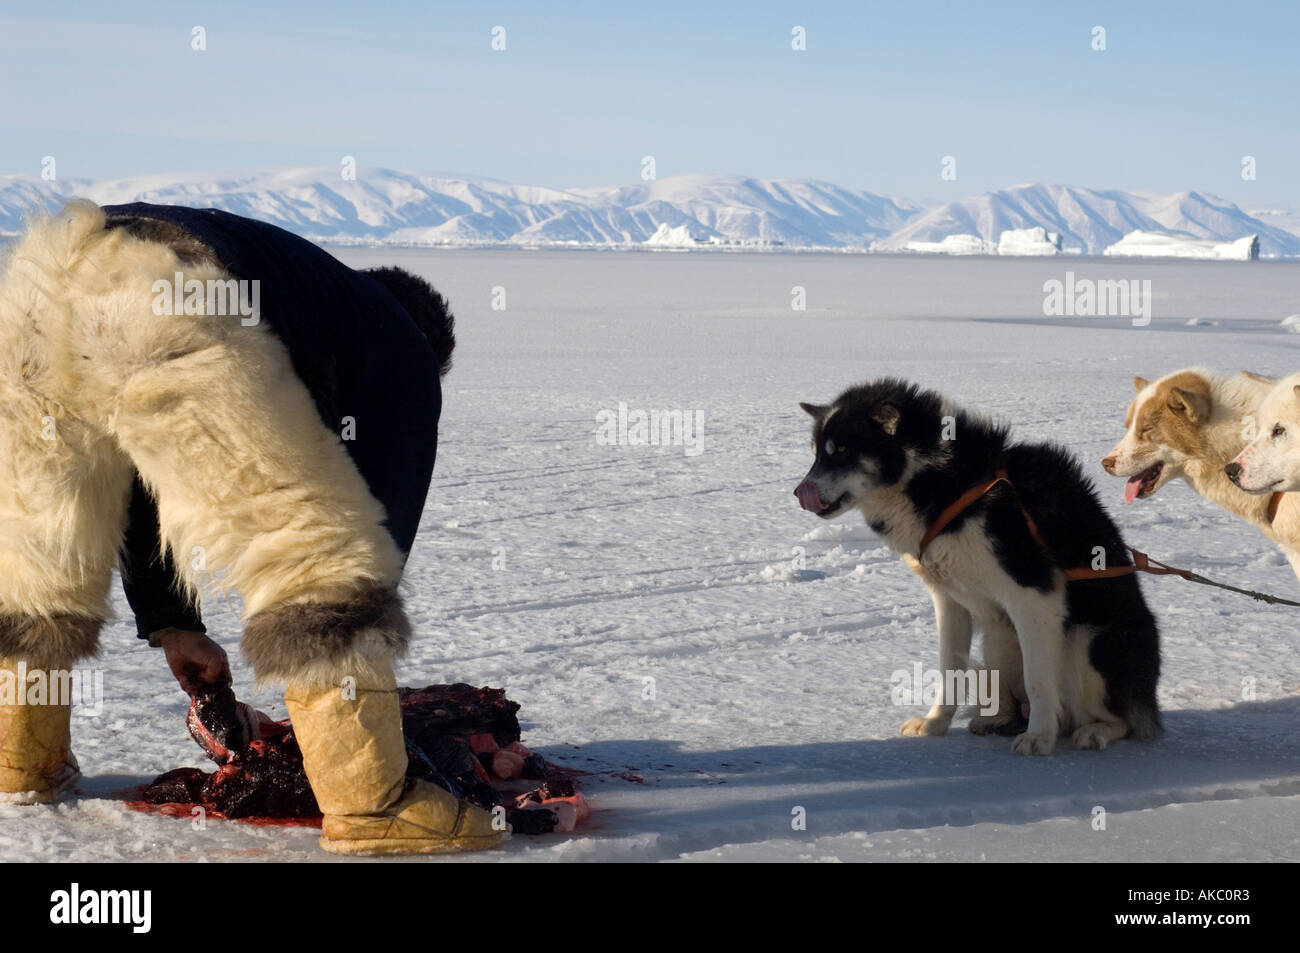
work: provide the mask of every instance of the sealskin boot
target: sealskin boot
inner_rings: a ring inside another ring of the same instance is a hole
[[[81,776],[77,763],[70,750],[71,705],[14,704],[27,687],[18,680],[18,663],[0,659],[0,676],[12,686],[15,695],[11,698],[7,689],[0,693],[0,802],[25,804],[52,803],[77,783]]]
[[[320,845],[329,853],[357,855],[444,853],[495,848],[511,835],[503,818],[494,825],[494,815],[428,782],[406,778],[407,759],[395,680],[390,669],[349,691],[337,686],[324,689],[290,684],[284,696],[311,787],[324,816]]]

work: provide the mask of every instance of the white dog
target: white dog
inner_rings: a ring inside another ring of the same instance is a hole
[[[1235,485],[1250,494],[1283,493],[1300,490],[1300,374],[1294,374],[1280,381],[1269,392],[1258,410],[1259,434],[1225,468],[1225,472]]]

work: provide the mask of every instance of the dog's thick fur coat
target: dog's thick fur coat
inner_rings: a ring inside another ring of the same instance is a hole
[[[229,316],[156,314],[154,303],[157,280],[229,281],[233,276],[204,244],[171,223],[147,219],[113,223],[91,202],[74,202],[58,214],[36,220],[7,256],[0,285],[0,619],[0,652],[66,666],[95,650],[89,620],[103,620],[110,577],[123,534],[126,506],[135,470],[156,500],[161,534],[183,576],[178,583],[192,593],[216,584],[236,588],[243,597],[249,651],[258,677],[331,680],[403,651],[410,632],[395,591],[405,557],[386,525],[387,513],[335,432],[324,423],[318,398],[296,373],[297,358],[266,322],[249,326]],[[448,317],[441,363],[448,364],[452,339]]]
[[[927,585],[935,608],[943,673],[968,670],[973,627],[979,625],[985,636],[985,664],[1000,673],[998,714],[973,718],[972,732],[1018,733],[1012,749],[1019,753],[1044,754],[1052,750],[1060,733],[1072,733],[1076,746],[1101,748],[1120,737],[1151,738],[1160,730],[1155,691],[1160,665],[1157,628],[1134,575],[1067,582],[1067,568],[1131,565],[1123,540],[1075,461],[1064,449],[1052,445],[1013,443],[1007,430],[903,381],[888,379],[849,389],[829,405],[802,405],[813,418],[814,464],[796,492],[803,506],[828,519],[856,509]],[[986,484],[1002,470],[1011,484],[1000,483],[960,513],[921,552],[921,539],[947,508],[972,487]],[[928,715],[904,723],[903,734],[945,734],[957,707],[942,691]],[[1022,721],[1020,701],[1030,702],[1028,725]]]

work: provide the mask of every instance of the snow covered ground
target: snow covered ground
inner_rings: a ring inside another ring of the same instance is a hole
[[[1060,440],[1077,449],[1132,543],[1162,559],[1232,583],[1300,598],[1300,585],[1266,539],[1177,484],[1126,508],[1121,485],[1096,465],[1120,433],[1134,373],[1150,377],[1190,363],[1284,374],[1300,367],[1300,340],[1277,323],[1300,310],[1300,264],[1069,260],[1080,278],[1152,280],[1154,320],[1140,329],[1124,318],[1043,318],[1043,281],[1065,277],[1062,261],[861,256],[347,249],[338,254],[353,265],[396,262],[424,273],[452,299],[460,343],[446,395],[437,473],[404,588],[420,640],[398,676],[406,685],[455,680],[504,686],[522,705],[525,741],[555,761],[586,771],[594,821],[577,836],[516,840],[486,860],[1300,860],[1300,612],[1168,578],[1142,583],[1163,628],[1165,735],[1159,742],[1031,759],[1012,756],[1008,739],[969,736],[962,716],[947,738],[899,738],[898,725],[918,711],[891,705],[891,673],[937,662],[927,594],[855,515],[826,524],[799,509],[791,492],[810,464],[807,420],[795,402],[828,399],[848,384],[882,374],[903,374],[1014,421],[1021,437]],[[77,798],[56,807],[0,807],[0,860],[335,860],[316,850],[314,832],[209,821],[207,827],[128,811],[118,793],[169,768],[202,762],[183,725],[185,702],[158,653],[137,645],[119,597],[121,618],[104,633],[104,713],[75,722],[75,748],[86,776]],[[635,447],[599,439],[598,417],[620,407],[704,415],[701,445]],[[282,718],[278,694],[253,689],[247,665],[233,659],[243,698]],[[224,605],[206,608],[215,635],[237,656],[238,626]],[[807,311],[790,307],[795,286],[805,289]],[[795,809],[806,812],[807,830],[792,830]],[[1105,809],[1105,830],[1092,829],[1096,807]]]

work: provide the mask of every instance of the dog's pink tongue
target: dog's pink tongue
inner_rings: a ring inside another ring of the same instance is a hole
[[[799,484],[794,492],[797,497],[802,508],[808,511],[816,513],[826,508],[821,500],[820,495],[815,485],[808,479]]]
[[[1142,475],[1129,477],[1125,487],[1125,503],[1131,503],[1138,497],[1142,484]]]

